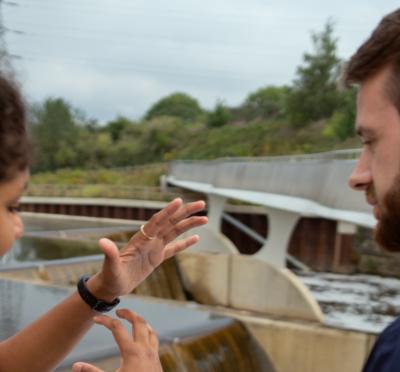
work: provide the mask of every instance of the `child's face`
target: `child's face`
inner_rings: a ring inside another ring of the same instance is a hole
[[[26,187],[29,177],[29,172],[26,170],[19,173],[11,180],[0,183],[0,256],[4,255],[11,247],[16,239],[20,238],[23,233],[23,224],[18,212],[19,200]]]

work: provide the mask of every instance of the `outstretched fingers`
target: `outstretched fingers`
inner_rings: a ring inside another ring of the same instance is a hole
[[[198,235],[194,235],[187,238],[171,242],[171,243],[167,244],[164,251],[164,260],[165,260],[172,257],[178,253],[186,249],[195,244],[199,241],[199,237]]]
[[[159,212],[152,216],[150,220],[145,224],[145,234],[144,238],[146,238],[146,235],[152,237],[163,237],[170,231],[178,224],[186,219],[190,216],[204,210],[205,206],[205,201],[198,201],[186,204],[185,205],[179,197],[169,204],[163,209]]]
[[[194,216],[187,218],[173,226],[168,230],[166,232],[164,236],[163,235],[164,242],[169,243],[185,232],[194,228],[207,224],[208,220],[209,219],[205,216]]]
[[[181,198],[176,198],[160,211],[153,215],[150,219],[145,225],[144,229],[147,236],[153,237],[157,237],[159,233],[162,229],[165,224],[169,224],[172,217],[182,206],[183,202]],[[146,236],[143,237],[146,239]]]
[[[173,224],[175,224],[190,216],[203,210],[204,210],[205,206],[205,202],[200,200],[183,205],[171,216],[170,221]]]

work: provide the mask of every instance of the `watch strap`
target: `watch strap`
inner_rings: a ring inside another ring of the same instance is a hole
[[[86,286],[86,283],[90,277],[89,275],[84,275],[79,279],[77,286],[78,292],[81,297],[90,307],[92,309],[99,312],[107,312],[111,310],[120,303],[120,299],[118,297],[110,303],[100,299],[98,299],[90,292]]]

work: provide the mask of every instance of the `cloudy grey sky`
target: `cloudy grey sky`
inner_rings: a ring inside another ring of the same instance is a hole
[[[174,91],[183,91],[197,98],[205,108],[212,108],[218,98],[230,105],[236,105],[243,101],[249,92],[266,85],[290,83],[305,51],[311,50],[310,31],[320,31],[330,16],[336,23],[336,34],[339,39],[339,56],[348,58],[372,30],[383,15],[397,8],[398,0],[338,0],[334,1],[308,0],[168,0],[67,0],[63,1],[45,0],[14,0],[19,6],[2,5],[3,21],[7,28],[22,31],[24,35],[7,32],[6,39],[9,52],[22,58],[14,61],[26,94],[31,101],[39,101],[49,96],[61,96],[92,117],[104,122],[118,115],[124,115],[134,119],[140,118],[153,102]]]

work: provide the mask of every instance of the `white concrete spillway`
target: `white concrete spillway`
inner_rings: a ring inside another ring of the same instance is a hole
[[[360,150],[346,150],[319,154],[262,158],[221,159],[210,161],[175,161],[170,163],[167,180],[169,184],[204,193],[208,196],[209,220],[209,228],[219,233],[225,202],[229,198],[264,206],[269,220],[269,231],[268,238],[257,256],[279,267],[284,267],[287,248],[291,234],[300,217],[318,217],[338,221],[338,233],[354,233],[356,226],[373,227],[376,222],[370,206],[366,202],[363,194],[350,189],[347,181],[356,162]]]

